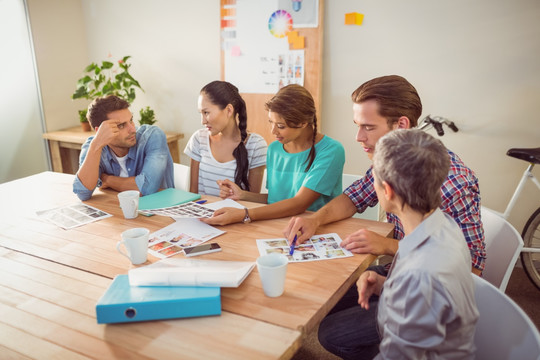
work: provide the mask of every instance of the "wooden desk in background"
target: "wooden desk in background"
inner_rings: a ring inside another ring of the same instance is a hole
[[[189,343],[191,348],[179,347],[177,355],[186,358],[207,357],[198,352],[201,347],[214,358],[290,358],[301,345],[302,338],[312,331],[374,258],[370,255],[357,255],[348,258],[289,264],[284,294],[277,299],[264,296],[256,268],[239,287],[222,289],[222,316],[191,319],[183,319],[120,325],[98,325],[95,320],[95,303],[116,274],[126,274],[133,265],[114,249],[122,231],[134,227],[147,227],[153,232],[173,222],[172,218],[156,216],[124,220],[114,190],[97,190],[87,203],[113,215],[109,218],[69,230],[64,230],[37,217],[35,211],[72,204],[78,201],[72,191],[73,175],[45,172],[0,185],[0,197],[3,201],[0,211],[0,272],[9,274],[0,276],[0,294],[13,294],[14,298],[22,298],[30,304],[39,304],[39,311],[26,306],[20,308],[11,296],[0,296],[0,305],[9,316],[0,317],[0,329],[15,330],[17,342],[0,336],[0,348],[13,349],[14,344],[31,342],[41,347],[43,341],[61,347],[70,347],[93,358],[92,347],[80,339],[71,339],[70,333],[82,331],[83,335],[95,341],[108,356],[126,357],[114,350],[117,346],[123,351],[135,347],[132,351],[142,356],[166,357],[156,350],[164,343],[168,351],[179,343]],[[222,252],[204,255],[204,259],[254,261],[258,255],[255,239],[266,238],[279,238],[288,218],[217,227],[227,232],[215,239],[222,247]],[[351,218],[321,227],[317,233],[336,233],[343,237],[362,226],[386,236],[392,233],[393,228],[391,224]],[[41,332],[36,330],[29,335],[23,322],[15,320],[27,317],[40,319]],[[61,319],[75,311],[84,313],[84,326],[77,321],[55,321],[56,309]],[[238,339],[239,334],[229,327],[237,321],[244,327],[239,332],[244,338]],[[83,289],[89,281],[93,286],[90,295],[85,294]],[[43,286],[54,288],[49,296]],[[147,264],[159,260],[150,255]],[[57,298],[65,299],[67,305],[57,303]],[[64,283],[68,280],[74,284],[73,290]],[[130,336],[143,336],[141,343]],[[56,308],[49,311],[43,302]],[[269,339],[264,339],[265,331],[270,331]],[[244,203],[249,208],[260,204]],[[34,282],[49,284],[35,287]],[[77,301],[82,296],[86,298],[84,302]],[[211,202],[217,198],[207,197]]]
[[[86,132],[82,130],[81,126],[77,126],[68,129],[45,133],[43,134],[43,138],[48,140],[50,149],[53,171],[71,174],[75,174],[78,168],[79,155],[81,147],[88,137],[94,135],[95,131]],[[178,141],[184,137],[183,133],[165,132],[169,149],[174,163],[180,163],[180,156],[179,152]]]

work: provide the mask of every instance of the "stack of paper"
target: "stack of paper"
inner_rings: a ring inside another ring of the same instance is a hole
[[[238,287],[254,268],[255,264],[254,262],[184,259],[174,258],[168,258],[149,265],[129,270],[129,281],[131,286],[191,286],[214,287]]]

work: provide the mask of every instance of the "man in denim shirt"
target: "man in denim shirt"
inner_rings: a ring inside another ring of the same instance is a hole
[[[91,125],[96,131],[96,135],[88,138],[81,148],[79,167],[73,186],[74,193],[83,201],[90,199],[96,187],[109,188],[119,191],[132,190],[139,190],[142,196],[154,193],[160,189],[174,187],[173,166],[173,161],[168,148],[164,132],[156,126],[143,125],[137,129],[134,124],[128,102],[116,96],[110,96],[96,99],[89,105],[87,117]]]

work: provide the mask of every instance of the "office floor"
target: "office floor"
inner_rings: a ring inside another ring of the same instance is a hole
[[[540,331],[540,290],[535,287],[528,278],[523,269],[519,265],[515,267],[506,290],[506,294],[516,302],[527,314]],[[341,359],[323,350],[317,339],[316,331],[308,336],[304,343],[292,359],[295,360],[309,360],[313,359],[330,360]]]

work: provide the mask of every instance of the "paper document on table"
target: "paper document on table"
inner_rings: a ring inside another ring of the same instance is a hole
[[[272,253],[278,253],[286,255],[290,262],[299,262],[334,259],[353,256],[352,252],[340,247],[342,241],[338,234],[334,233],[328,233],[330,234],[315,235],[302,244],[295,245],[294,253],[290,256],[290,247],[286,238],[270,239],[256,239],[257,245],[260,254],[264,255]]]
[[[210,260],[183,259],[177,258],[170,258],[161,260],[153,264],[129,270],[129,281],[131,286],[169,286],[238,287],[250,273],[255,266],[254,262]]]
[[[73,228],[109,217],[113,216],[112,215],[93,207],[80,202],[79,204],[70,205],[52,209],[35,212],[38,216],[47,220],[65,229],[69,229]]]
[[[164,208],[160,208],[149,210],[140,210],[139,212],[144,215],[155,215],[168,216],[174,218],[207,218],[213,215],[214,211],[205,206],[199,204],[195,202],[188,202],[183,204],[182,204]]]
[[[178,219],[173,223],[149,235],[149,253],[160,258],[165,258],[183,252],[183,248],[185,247],[198,245],[202,243],[218,236],[226,232],[194,219],[185,218],[183,219]]]
[[[233,207],[235,208],[244,209],[244,206],[237,202],[231,199],[226,199],[224,200],[218,201],[206,204],[203,206],[205,207],[212,210],[217,210],[221,208],[228,207]]]

